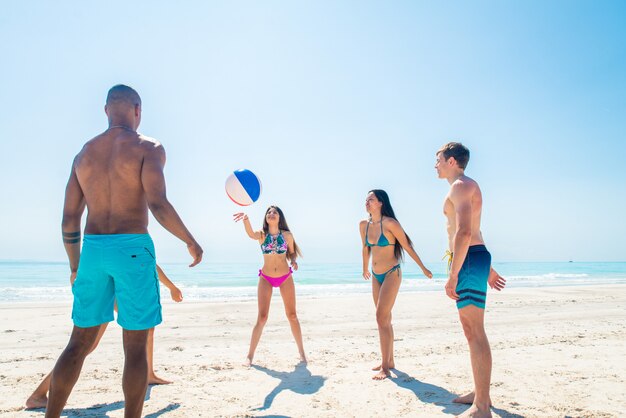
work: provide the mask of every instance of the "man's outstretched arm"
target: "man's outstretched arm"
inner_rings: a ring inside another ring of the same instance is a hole
[[[167,199],[165,180],[163,170],[166,158],[165,151],[161,145],[156,145],[144,158],[141,175],[141,180],[148,205],[150,210],[159,223],[168,231],[186,243],[190,254],[193,258],[193,263],[189,266],[195,266],[201,261],[203,251],[192,235],[188,230],[174,208]]]

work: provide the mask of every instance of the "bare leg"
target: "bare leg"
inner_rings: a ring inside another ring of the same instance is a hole
[[[389,362],[389,366],[391,369],[395,368],[394,351],[394,342],[395,336],[392,323],[392,315],[390,311],[389,323],[391,332],[390,347]]]
[[[136,330],[134,331],[123,329],[123,340],[125,360],[122,385],[125,399],[125,418],[139,418],[142,412],[147,386],[148,368],[146,344],[149,330]]]
[[[148,385],[154,385],[171,384],[172,382],[161,378],[156,375],[154,371],[153,361],[154,347],[154,334],[155,328],[148,329],[147,348],[148,374]]]
[[[252,363],[256,349],[258,344],[264,327],[267,321],[268,317],[271,299],[273,288],[264,278],[259,278],[257,295],[258,293],[258,312],[257,321],[253,329],[249,351],[244,365],[250,367]]]
[[[372,282],[372,293],[375,307],[377,307],[381,284],[373,276],[371,280]],[[393,330],[392,326],[392,343],[391,356],[389,364],[389,368],[395,368],[395,362],[393,354],[393,341],[394,337]],[[382,362],[371,368],[373,371],[377,371],[381,370]]]
[[[376,380],[382,380],[390,376],[391,361],[393,358],[392,352],[393,348],[393,332],[391,324],[391,311],[395,302],[401,282],[400,271],[398,270],[387,275],[383,283],[380,287],[377,305],[376,314],[379,332],[382,360],[380,372],[372,377]]]
[[[92,351],[101,326],[82,328],[74,326],[69,342],[59,358],[54,368],[50,379],[49,396],[46,409],[46,418],[59,417],[75,384],[78,379],[86,356]]]
[[[370,278],[372,285],[372,291],[373,301],[376,308],[377,308],[378,301],[380,290],[381,285],[376,278],[372,275],[371,280]],[[382,364],[382,362],[372,368],[373,371],[377,371],[381,370]]]
[[[296,312],[296,299],[294,282],[292,277],[289,277],[280,287],[280,291],[284,304],[286,316],[289,321],[292,333],[297,345],[301,362],[306,363],[307,361],[303,346],[303,342],[300,324]]]
[[[471,362],[475,388],[474,393],[475,395],[471,407],[460,416],[464,417],[491,417],[490,407],[491,403],[489,391],[492,363],[491,353],[489,343],[484,328],[484,310],[473,305],[469,305],[459,310],[459,315],[464,332],[469,345]]]
[[[48,400],[47,396],[50,386],[52,370],[42,381],[39,385],[26,401],[25,405],[26,409],[30,409],[45,408]],[[96,339],[93,344],[88,354],[94,351],[98,345],[103,335],[106,330],[108,323],[104,323],[100,325],[100,327]]]
[[[52,373],[52,371],[45,376],[45,377],[35,390],[29,397],[26,401],[25,406],[26,410],[30,409],[45,408],[47,404],[48,400],[47,394],[49,390]]]

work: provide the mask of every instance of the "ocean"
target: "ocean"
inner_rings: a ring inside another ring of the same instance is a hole
[[[193,268],[181,263],[168,263],[160,264],[170,279],[182,290],[185,301],[211,301],[252,300],[256,298],[256,288],[259,264],[245,263],[214,263],[207,261]],[[494,262],[494,268],[507,279],[507,287],[533,287],[608,284],[626,283],[626,262]],[[0,261],[0,302],[34,302],[71,301],[72,297],[69,282],[69,270],[67,262],[7,261]],[[297,296],[328,296],[371,292],[371,285],[362,278],[360,263],[317,263],[308,264],[303,259],[300,268],[294,275]],[[434,275],[432,281],[425,278],[413,261],[403,264],[403,282],[400,292],[423,291],[442,291],[446,278],[446,266],[444,262],[426,263]],[[163,302],[169,303],[169,292],[162,285],[161,292]]]

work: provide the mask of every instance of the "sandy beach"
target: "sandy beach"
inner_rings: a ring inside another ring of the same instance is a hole
[[[299,299],[298,309],[310,362],[307,366],[297,365],[297,351],[278,297],[273,300],[268,322],[252,369],[242,367],[256,313],[256,302],[164,304],[164,323],[157,328],[155,339],[155,369],[161,376],[176,381],[173,385],[149,387],[144,409],[145,417],[245,416],[334,417],[419,416],[452,416],[467,409],[451,402],[455,395],[471,389],[469,357],[454,305],[441,292],[401,293],[394,310],[396,368],[393,378],[380,382],[371,381],[371,367],[379,361],[378,338],[371,296],[365,295]],[[626,383],[626,285],[505,289],[503,293],[489,292],[486,326],[493,352],[492,400],[494,417],[605,417],[622,415]],[[68,339],[71,328],[69,304],[0,304],[0,417],[43,417],[43,410],[23,411],[24,401],[52,366]],[[123,417],[121,328],[113,323],[96,351],[88,357],[80,379],[69,400],[64,415]]]

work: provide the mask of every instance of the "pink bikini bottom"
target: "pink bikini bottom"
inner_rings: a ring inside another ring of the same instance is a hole
[[[262,272],[262,270],[259,270],[259,277],[263,277],[266,281],[274,287],[280,287],[285,280],[294,272],[292,270],[290,266],[289,271],[289,273],[279,277],[272,277],[267,275]]]

